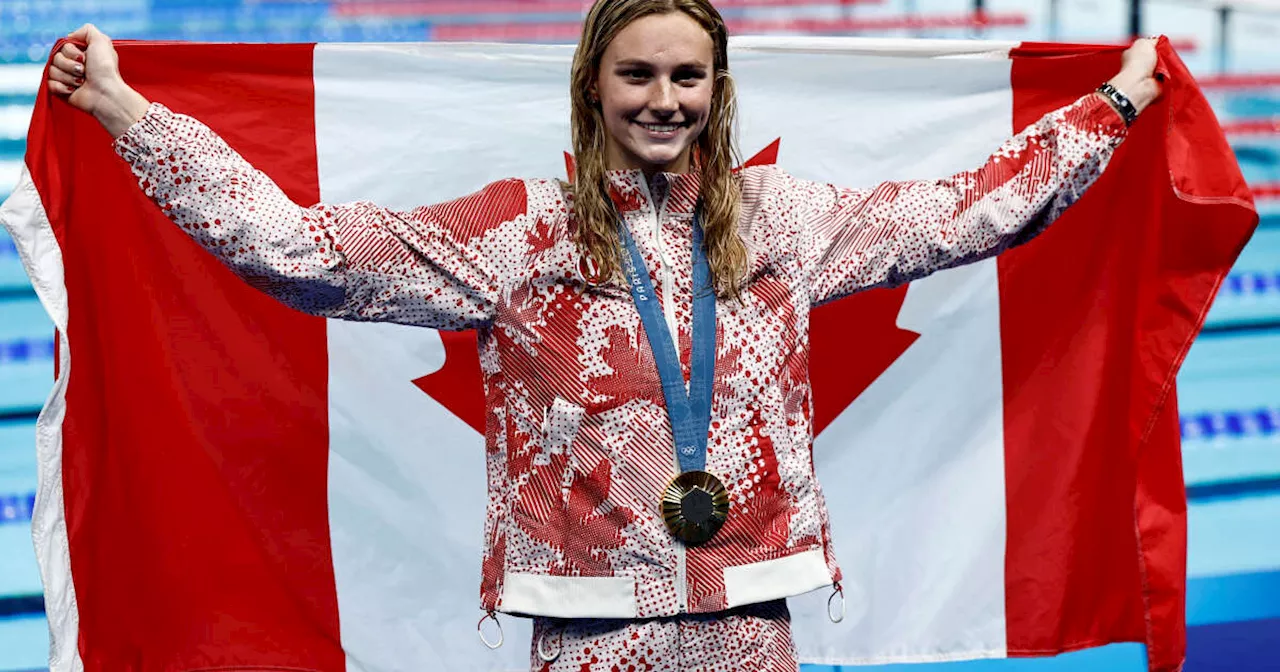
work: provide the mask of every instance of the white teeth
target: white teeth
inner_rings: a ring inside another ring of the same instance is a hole
[[[654,132],[663,133],[674,132],[681,126],[677,124],[652,124],[640,122],[637,122],[646,129]]]

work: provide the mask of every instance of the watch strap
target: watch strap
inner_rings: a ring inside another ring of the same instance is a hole
[[[1126,95],[1121,92],[1115,87],[1109,83],[1104,83],[1095,90],[1104,96],[1113,106],[1121,116],[1125,122],[1126,126],[1130,126],[1137,117],[1138,113],[1135,107]]]

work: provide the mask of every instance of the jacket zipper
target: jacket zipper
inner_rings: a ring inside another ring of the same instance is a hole
[[[654,212],[654,236],[650,238],[655,244],[660,267],[664,315],[673,339],[678,343],[678,333],[674,318],[674,308],[671,287],[673,280],[671,271],[661,239],[661,226],[669,197],[664,197],[660,206],[656,203],[647,179],[642,175],[640,179],[641,186],[650,205]],[[682,542],[673,538],[676,551],[676,574],[675,585],[678,608],[681,613],[688,613],[687,594],[687,552]],[[674,473],[678,475],[681,471],[678,458],[676,454],[673,437],[672,455]]]

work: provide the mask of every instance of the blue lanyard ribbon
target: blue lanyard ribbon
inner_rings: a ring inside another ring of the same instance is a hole
[[[699,208],[695,213],[692,226],[692,272],[693,288],[691,373],[687,391],[682,373],[674,337],[664,319],[644,260],[624,222],[619,218],[620,238],[626,250],[624,265],[633,301],[640,316],[659,373],[668,414],[671,423],[677,460],[682,472],[705,470],[705,466],[714,382],[716,328],[715,323],[716,297],[711,282],[710,268],[703,245],[703,234]]]

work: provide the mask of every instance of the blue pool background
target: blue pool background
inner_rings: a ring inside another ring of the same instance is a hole
[[[1280,200],[1260,201],[1263,223],[1221,291],[1206,328],[1181,371],[1179,382],[1184,458],[1190,505],[1189,659],[1186,670],[1280,671],[1280,496]],[[4,199],[17,177],[41,63],[55,39],[85,21],[94,21],[116,37],[224,41],[417,41],[430,39],[441,26],[576,20],[579,14],[537,12],[538,0],[524,0],[530,11],[503,14],[418,11],[409,14],[342,16],[336,9],[341,0],[0,0],[0,199]],[[43,669],[47,660],[47,633],[30,535],[30,516],[35,487],[34,418],[50,387],[53,360],[52,327],[36,300],[9,239],[0,232],[0,671]],[[1280,72],[1280,11],[1234,11],[1221,31],[1218,12],[1209,2],[1144,2],[1144,32],[1163,32],[1189,46],[1181,55],[1197,75]],[[1118,42],[1128,33],[1129,3],[1115,0],[985,0],[988,12],[1024,15],[1025,25],[993,29],[887,30],[867,35]],[[1135,644],[1106,647],[1048,659],[974,662],[922,666],[943,671],[1145,670],[1144,647]],[[837,0],[816,0],[784,9],[726,9],[726,15],[903,17],[963,14],[973,8],[973,0],[884,0],[875,4],[840,7]],[[1213,89],[1208,92],[1222,122],[1280,120],[1280,88]],[[1280,185],[1280,133],[1231,136],[1247,180],[1256,185]],[[832,669],[810,666],[807,672]]]

